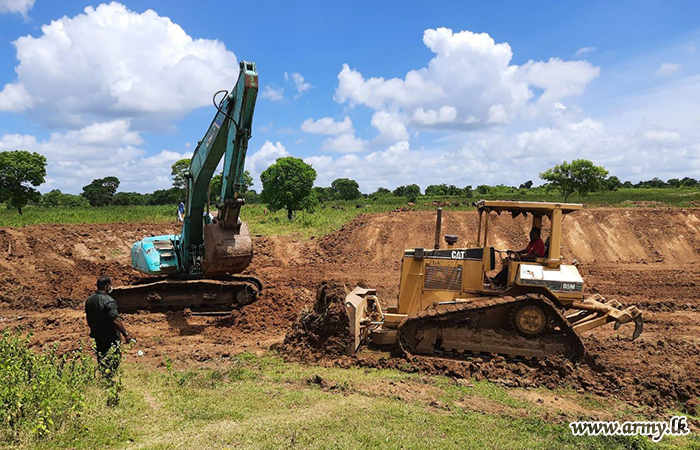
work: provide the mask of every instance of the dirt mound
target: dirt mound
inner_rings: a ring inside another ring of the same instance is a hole
[[[353,341],[348,328],[348,317],[344,306],[346,293],[343,284],[335,282],[325,282],[318,288],[315,303],[304,308],[286,336],[283,343],[277,349],[289,356],[307,361],[317,361],[324,358],[336,358],[347,355]]]
[[[41,308],[78,306],[95,288],[95,279],[104,273],[110,275],[116,285],[131,283],[140,276],[130,268],[130,248],[132,244],[146,236],[177,233],[179,224],[126,224],[40,225],[21,228],[0,228],[0,302],[12,307]]]

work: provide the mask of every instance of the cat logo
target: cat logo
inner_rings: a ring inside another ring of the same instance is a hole
[[[460,260],[465,258],[465,251],[461,250],[463,251],[452,251],[451,256],[452,259]]]

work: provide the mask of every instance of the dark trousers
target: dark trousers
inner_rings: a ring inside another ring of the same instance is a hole
[[[98,365],[102,373],[108,376],[110,376],[116,371],[119,366],[121,358],[120,340],[112,341],[108,341],[96,340],[96,350]]]

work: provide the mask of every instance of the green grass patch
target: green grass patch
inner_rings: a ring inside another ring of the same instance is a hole
[[[28,448],[45,449],[134,448],[143,449],[218,448],[257,449],[295,448],[308,449],[456,449],[473,448],[496,449],[628,449],[687,448],[700,444],[697,437],[665,438],[659,446],[644,438],[573,437],[566,422],[552,419],[510,395],[508,390],[486,382],[476,382],[473,387],[455,385],[449,378],[407,374],[392,370],[379,370],[327,368],[287,363],[272,353],[261,356],[246,354],[235,357],[210,369],[181,369],[171,361],[167,369],[151,369],[127,363],[123,376],[122,401],[114,408],[105,407],[101,392],[93,392],[78,426],[67,428],[62,432],[31,443]],[[481,398],[502,406],[506,412],[483,412],[468,406]],[[402,389],[408,385],[407,392],[424,392],[420,395],[394,395],[392,389]],[[432,400],[433,394],[444,401],[444,407],[434,408]],[[513,410],[526,412],[514,415]]]
[[[325,235],[340,228],[361,213],[378,213],[390,211],[408,205],[405,198],[389,196],[374,198],[362,198],[357,200],[328,202],[319,205],[313,212],[297,211],[292,221],[288,220],[284,211],[270,212],[265,204],[252,204],[244,206],[241,213],[242,219],[248,223],[251,233],[262,235],[286,235],[293,234],[305,238]],[[0,208],[0,227],[17,227],[48,223],[68,224],[77,223],[139,223],[174,222],[176,217],[176,205],[149,206],[65,207],[47,208],[27,207],[21,216],[14,210]],[[620,189],[616,191],[594,192],[585,197],[571,196],[569,201],[594,206],[627,207],[649,206],[700,207],[700,189],[680,188],[646,188],[642,189]],[[435,210],[434,202],[450,202],[450,206],[443,206],[448,210],[462,210],[473,209],[472,202],[479,199],[562,202],[562,197],[558,193],[537,188],[528,190],[502,190],[497,193],[482,195],[475,191],[472,198],[454,196],[440,197],[419,196],[412,208],[420,210]]]

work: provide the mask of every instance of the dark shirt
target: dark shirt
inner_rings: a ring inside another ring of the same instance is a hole
[[[95,339],[98,343],[115,342],[120,341],[119,333],[114,324],[114,319],[119,317],[116,301],[110,296],[103,291],[97,291],[85,301],[85,310],[88,324],[90,328],[90,336]]]

